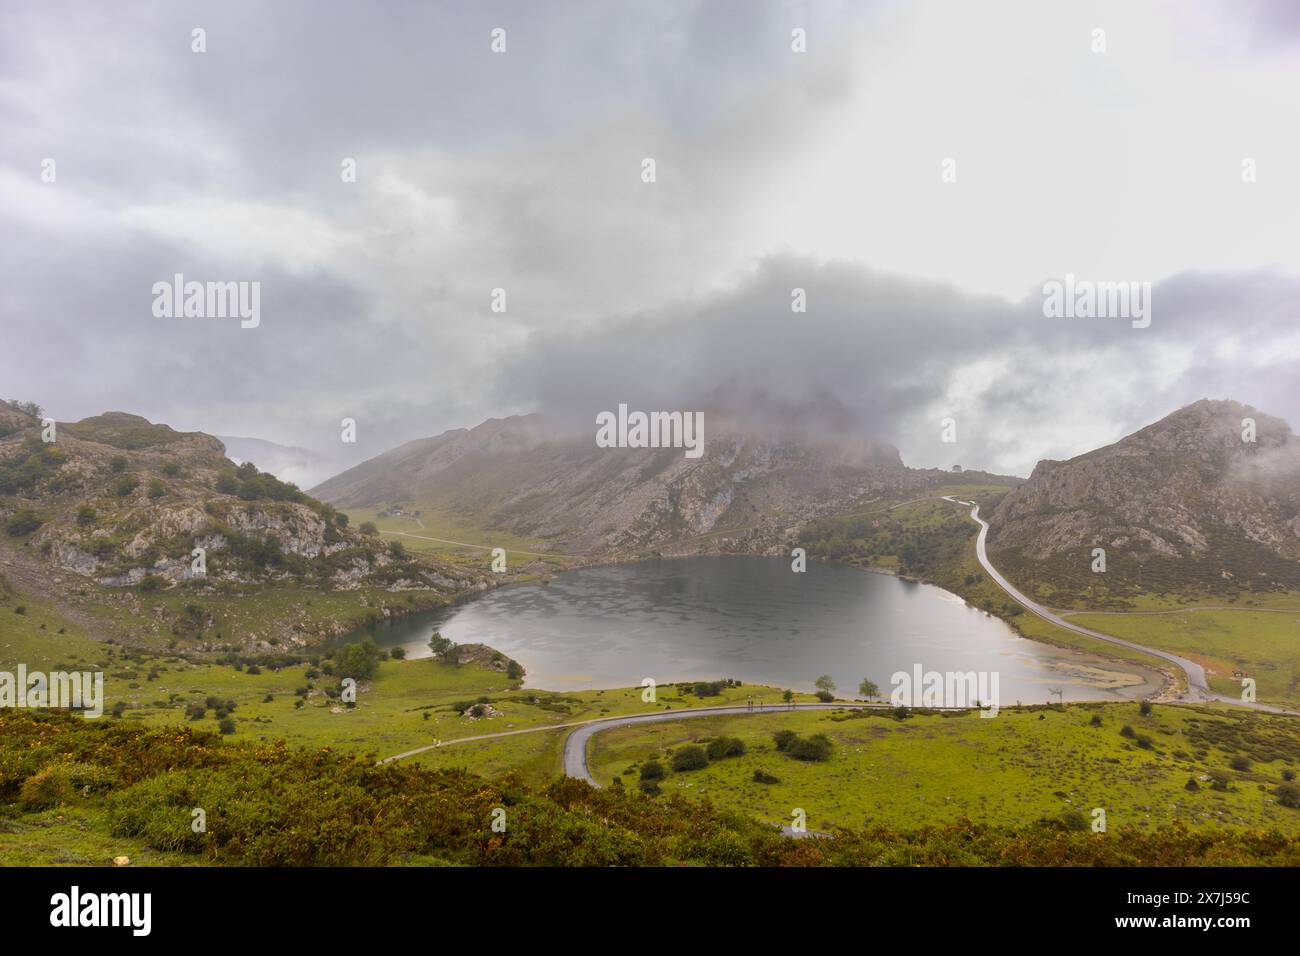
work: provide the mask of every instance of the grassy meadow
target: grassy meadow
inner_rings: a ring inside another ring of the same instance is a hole
[[[1286,782],[1282,774],[1300,769],[1300,739],[1295,718],[1157,705],[1144,717],[1136,703],[1002,709],[994,719],[968,714],[915,714],[902,721],[883,711],[814,712],[708,717],[679,722],[620,727],[593,736],[588,761],[597,782],[637,787],[640,768],[652,758],[668,771],[660,790],[751,813],[771,823],[790,823],[793,809],[803,808],[810,829],[883,825],[904,829],[954,823],[964,818],[999,826],[1019,826],[1041,819],[1091,818],[1093,807],[1105,809],[1108,828],[1148,829],[1179,823],[1190,828],[1231,827],[1300,833],[1300,811],[1279,805],[1272,791]],[[690,744],[704,745],[718,737],[736,737],[746,745],[744,755],[712,760],[703,770],[672,771],[673,753]],[[805,737],[823,733],[834,744],[830,760],[805,762],[776,750],[773,734],[790,729]],[[1214,789],[1215,773],[1226,775],[1225,790]],[[1244,770],[1233,769],[1234,757],[1250,761]],[[1133,728],[1133,738],[1121,735],[1125,726]]]

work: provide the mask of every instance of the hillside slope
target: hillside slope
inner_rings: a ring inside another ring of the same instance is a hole
[[[18,587],[58,603],[115,606],[137,615],[140,595],[242,596],[249,604],[259,588],[304,589],[315,592],[357,592],[356,606],[371,604],[364,591],[411,592],[436,601],[498,582],[489,571],[450,566],[408,555],[402,547],[349,527],[347,516],[249,464],[238,465],[227,459],[221,441],[203,433],[183,433],[134,415],[114,411],[73,423],[57,423],[53,442],[44,441],[40,420],[28,412],[0,403],[0,571]],[[195,549],[201,549],[205,568],[195,570]]]
[[[1005,496],[990,518],[989,554],[1012,580],[1066,606],[1088,594],[1093,604],[1142,593],[1211,592],[1223,594],[1300,588],[1300,442],[1285,422],[1237,402],[1201,400],[1115,443],[1066,461],[1040,461],[1028,481]],[[1106,572],[1091,571],[1093,548],[1106,549]],[[1255,420],[1256,441],[1243,441],[1243,419]]]
[[[753,423],[728,414],[708,414],[704,456],[690,460],[681,449],[599,448],[591,434],[573,434],[539,415],[493,419],[473,428],[410,442],[351,469],[312,489],[315,495],[344,509],[418,502],[484,527],[547,541],[552,548],[593,555],[717,549],[725,531],[727,549],[763,552],[783,545],[800,524],[881,498],[925,490],[945,483],[986,481],[988,475],[908,469],[895,449],[848,432],[813,434],[788,423],[784,427]]]

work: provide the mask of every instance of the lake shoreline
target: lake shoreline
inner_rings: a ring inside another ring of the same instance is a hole
[[[427,647],[412,644],[410,635],[424,627],[423,641],[435,627],[459,643],[483,643],[520,662],[527,672],[524,688],[558,693],[634,686],[640,681],[606,672],[616,655],[608,645],[629,641],[622,654],[654,657],[666,645],[681,644],[679,656],[659,657],[647,673],[662,674],[661,685],[735,678],[749,684],[811,690],[814,671],[809,672],[803,649],[789,669],[778,669],[771,658],[772,648],[791,644],[789,635],[776,637],[776,645],[766,646],[781,627],[792,627],[795,635],[808,626],[826,646],[813,649],[824,657],[832,646],[844,652],[841,658],[824,662],[826,667],[847,668],[846,661],[877,653],[886,644],[895,655],[918,637],[902,638],[927,622],[938,605],[913,597],[906,615],[896,606],[886,628],[890,637],[854,644],[854,633],[876,634],[881,625],[872,623],[873,605],[866,597],[898,605],[900,594],[861,587],[849,578],[836,578],[840,572],[875,571],[861,580],[890,578],[910,588],[931,589],[940,600],[1003,630],[983,629],[983,637],[1000,647],[1002,666],[1023,671],[1026,660],[1056,675],[1055,682],[1075,689],[1072,700],[1112,699],[1114,694],[1098,698],[1096,692],[1138,687],[1150,690],[1154,682],[1139,666],[1126,662],[1118,669],[1104,656],[1027,637],[999,616],[938,585],[889,571],[832,561],[813,561],[810,566],[835,572],[820,581],[822,588],[833,582],[835,594],[814,594],[814,605],[831,600],[856,606],[858,616],[824,621],[806,619],[809,612],[789,592],[782,613],[795,615],[792,620],[770,620],[764,613],[724,597],[729,587],[751,592],[750,597],[761,602],[765,594],[750,578],[763,577],[767,587],[801,592],[806,578],[794,583],[784,574],[785,560],[771,555],[711,555],[676,558],[649,556],[588,563],[543,578],[507,582],[494,588],[464,594],[420,615],[420,624],[411,627],[411,615],[370,624],[354,631],[338,643],[369,637],[382,644],[402,643],[411,659],[427,656]],[[637,595],[633,617],[619,619],[618,634],[605,633],[598,625],[601,613],[589,611],[570,622],[577,631],[593,628],[598,632],[589,653],[576,651],[571,634],[543,636],[528,631],[505,638],[499,630],[539,602],[551,615],[570,612],[574,588],[595,588],[601,600],[618,604]],[[949,650],[937,650],[933,634],[906,652],[911,657],[925,653],[962,657],[962,671],[998,667],[999,657],[970,659],[978,639],[953,641],[951,634],[969,631],[972,619],[953,616],[941,639]],[[643,592],[670,580],[678,591],[692,592],[720,587],[718,594],[692,594],[684,606],[679,606],[677,592],[651,600]],[[472,637],[462,641],[446,625],[477,604]],[[649,575],[574,580],[574,575],[657,565]],[[858,668],[875,668],[870,675],[883,686],[897,669],[861,659]],[[522,584],[536,585],[525,599],[501,599],[501,595],[517,593]],[[1041,691],[1025,690],[1021,702],[1033,703],[1043,696]],[[667,631],[647,623],[655,617],[669,618]],[[757,652],[765,664],[752,670],[747,657]],[[711,660],[728,643],[736,646],[718,661]],[[559,582],[561,595],[542,598]],[[681,573],[692,564],[695,574]],[[708,632],[705,640],[693,630]],[[732,559],[749,565],[727,564]],[[791,653],[787,645],[779,653]]]

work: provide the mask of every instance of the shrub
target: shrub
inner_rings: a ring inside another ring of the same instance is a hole
[[[781,781],[777,776],[766,772],[760,769],[755,769],[753,773],[753,781],[757,783],[766,784],[776,784]]]
[[[1145,734],[1138,734],[1135,739],[1137,744],[1140,748],[1149,750],[1154,748],[1154,742],[1152,738]]]
[[[665,771],[662,765],[656,760],[648,760],[640,768],[639,778],[643,781],[649,781],[662,779],[665,775]]]
[[[1089,721],[1091,727],[1099,727],[1103,725],[1103,722],[1100,714],[1094,713]]]
[[[1215,770],[1210,772],[1211,782],[1211,788],[1217,791],[1228,791],[1230,786],[1231,779],[1226,772],[1219,770]]]
[[[818,700],[824,703],[828,703],[833,702],[835,698],[833,692],[822,690],[820,690],[815,693]]]
[[[21,509],[13,513],[6,522],[5,527],[7,532],[12,536],[16,537],[25,536],[34,532],[45,522],[36,512],[29,509]]]
[[[1283,780],[1289,782],[1293,781],[1296,775],[1294,770],[1287,768],[1282,770],[1281,775]]]
[[[817,734],[810,737],[797,740],[790,748],[788,752],[790,756],[802,761],[817,762],[828,760],[832,754],[833,746],[830,740],[823,734]]]
[[[1300,809],[1300,786],[1290,783],[1285,783],[1278,786],[1273,792],[1282,806],[1294,809]]]
[[[156,499],[166,495],[166,487],[160,479],[154,478],[149,481],[147,488],[147,494],[150,499]]]
[[[1200,788],[1198,781],[1194,778],[1189,778],[1184,787],[1185,790],[1192,792],[1198,792]]]
[[[404,660],[406,656],[406,652],[404,647],[399,645],[392,647],[389,651],[389,657],[395,660]]]
[[[97,513],[95,508],[87,503],[79,506],[76,512],[76,519],[78,526],[84,529],[94,525],[97,517]]]
[[[74,795],[74,788],[70,772],[64,764],[52,764],[27,778],[22,785],[19,796],[20,803],[28,810],[40,810],[70,801]]]
[[[1140,701],[1139,711],[1141,716],[1150,716],[1153,710],[1151,702],[1147,700]]]
[[[1242,755],[1236,755],[1230,759],[1230,767],[1234,770],[1240,772],[1246,772],[1250,770],[1252,766],[1251,761],[1246,757]]]
[[[710,760],[716,760],[743,755],[747,749],[744,742],[738,738],[732,737],[718,737],[707,744],[707,754]]]
[[[1136,733],[1130,725],[1126,725],[1120,730],[1120,736],[1131,739],[1136,737]]]
[[[789,730],[781,730],[774,733],[773,737],[776,749],[780,752],[788,752],[792,744],[796,742],[799,738],[796,732]]]
[[[236,729],[235,721],[229,717],[225,717],[220,720],[218,727],[220,734],[227,735],[235,733]]]
[[[1066,811],[1060,818],[1060,821],[1066,830],[1075,831],[1081,831],[1090,829],[1089,819],[1082,811],[1076,810]]]
[[[708,765],[708,758],[705,749],[696,745],[687,745],[674,753],[671,763],[674,771],[683,772],[701,769]]]

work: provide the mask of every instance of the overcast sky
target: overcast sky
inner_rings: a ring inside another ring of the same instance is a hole
[[[0,17],[0,394],[40,402],[61,421],[122,409],[185,429],[260,438],[359,460],[406,440],[535,409],[689,408],[723,381],[774,382],[787,394],[833,393],[915,466],[960,464],[1025,475],[1040,457],[1068,457],[1113,440],[1198,397],[1235,398],[1300,422],[1300,3],[789,2],[239,3],[2,3]],[[1042,284],[1065,277],[1153,283],[1151,327],[1137,330],[1125,319],[1044,318]],[[261,282],[261,322],[154,317],[152,285],[180,272],[188,279]],[[341,418],[357,420],[357,445],[339,443]],[[957,420],[957,444],[940,443],[942,418]],[[807,313],[791,313],[791,288],[806,289]],[[806,30],[807,53],[791,51],[793,29]],[[342,182],[341,162],[356,159],[357,182]],[[496,287],[508,294],[504,315],[489,308]],[[506,52],[491,51],[493,28],[505,29]],[[656,182],[642,182],[643,158],[656,160]],[[206,53],[192,52],[194,28],[206,30]],[[941,180],[943,160],[955,160],[956,182]],[[44,159],[55,159],[56,181],[42,181]],[[1253,160],[1256,182],[1243,182],[1243,160]]]

